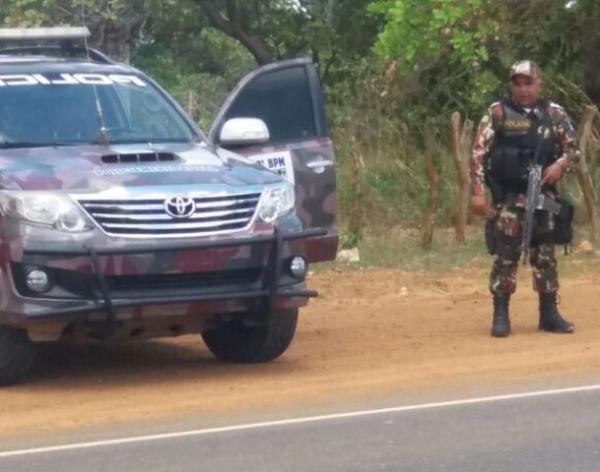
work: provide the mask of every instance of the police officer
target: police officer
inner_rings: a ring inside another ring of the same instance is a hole
[[[493,318],[491,336],[504,337],[510,335],[509,300],[516,287],[516,275],[521,253],[520,249],[527,182],[527,167],[532,161],[538,142],[541,146],[538,162],[543,165],[542,184],[544,193],[556,196],[554,186],[562,177],[566,169],[578,156],[575,129],[563,108],[554,103],[541,100],[542,84],[542,72],[534,61],[525,60],[514,63],[509,72],[510,96],[492,104],[480,122],[473,148],[471,167],[471,202],[474,212],[494,219],[493,233],[496,245],[496,256],[490,276],[490,290],[493,296]],[[538,209],[535,213],[530,261],[533,271],[533,285],[539,296],[539,329],[559,333],[572,333],[575,325],[563,318],[557,308],[558,277],[553,238],[554,216],[546,211]],[[484,181],[492,194],[493,205],[488,204],[484,192]],[[539,134],[541,130],[545,130],[541,144]]]

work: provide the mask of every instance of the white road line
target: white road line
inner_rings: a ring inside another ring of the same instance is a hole
[[[559,389],[535,391],[493,396],[412,405],[323,415],[245,424],[177,432],[115,439],[62,445],[0,452],[0,459],[19,456],[60,452],[120,445],[131,443],[155,441],[180,438],[274,427],[367,416],[423,410],[447,407],[505,401],[528,398],[594,391],[600,390],[600,384]]]

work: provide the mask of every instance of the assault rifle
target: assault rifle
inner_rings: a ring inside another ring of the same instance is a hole
[[[549,130],[548,126],[543,125],[538,129],[539,136],[533,160],[528,169],[528,182],[526,198],[521,247],[523,258],[523,264],[527,265],[529,261],[529,257],[535,214],[535,210],[543,210],[548,211],[556,215],[560,212],[561,205],[551,198],[541,194],[542,166],[539,162],[539,158],[543,141],[546,135]]]

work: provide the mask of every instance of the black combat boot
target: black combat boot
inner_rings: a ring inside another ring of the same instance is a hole
[[[511,330],[509,315],[509,306],[510,294],[494,294],[493,301],[494,309],[493,316],[493,320],[491,332],[491,336],[496,337],[505,337],[510,334]]]
[[[572,333],[574,330],[574,324],[564,319],[557,308],[557,293],[539,293],[539,311],[540,315],[538,328],[541,330],[557,333]]]

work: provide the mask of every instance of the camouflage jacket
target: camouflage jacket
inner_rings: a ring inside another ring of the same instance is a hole
[[[486,159],[490,157],[495,141],[494,118],[498,119],[502,117],[503,113],[501,102],[495,102],[490,106],[480,122],[473,146],[470,170],[472,195],[477,196],[484,194],[483,182]],[[565,111],[560,105],[552,102],[547,102],[547,110],[551,116],[557,141],[560,148],[560,153],[557,162],[565,169],[579,158],[579,152],[575,127]]]

